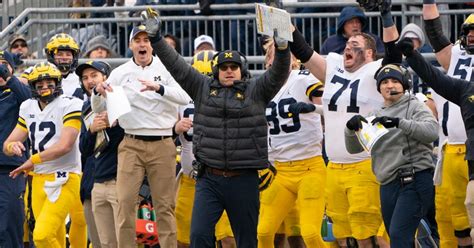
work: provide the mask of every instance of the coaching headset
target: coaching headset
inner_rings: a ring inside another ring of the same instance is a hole
[[[220,65],[227,62],[231,62],[235,63],[239,65],[241,70],[242,80],[249,79],[251,76],[249,71],[248,70],[248,64],[245,55],[238,51],[232,50],[228,50],[220,52],[219,52],[214,55],[213,60],[212,67],[212,71],[214,78],[218,80],[219,66]]]

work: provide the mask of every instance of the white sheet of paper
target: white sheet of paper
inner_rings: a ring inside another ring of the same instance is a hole
[[[131,109],[130,104],[126,95],[125,94],[122,86],[113,86],[113,92],[107,92],[106,104],[108,116],[108,119],[111,126],[120,116],[121,116],[130,112],[131,112]]]
[[[261,4],[256,3],[255,6],[256,17],[257,29],[257,33],[267,35],[273,38],[274,29],[277,29],[279,37],[286,40],[292,42],[293,40],[291,29],[291,17],[289,13],[284,10],[276,8]]]
[[[384,135],[389,132],[388,131],[382,124],[378,123],[374,125],[371,124],[371,121],[376,117],[374,116],[369,116],[371,117],[366,117],[367,122],[369,123],[362,122],[362,129],[356,132],[357,138],[358,136],[359,141],[366,151],[370,152],[375,143]]]

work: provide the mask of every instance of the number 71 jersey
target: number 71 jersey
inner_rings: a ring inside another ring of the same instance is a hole
[[[346,126],[346,122],[353,116],[358,114],[364,116],[383,106],[383,99],[381,95],[377,90],[376,81],[374,78],[375,72],[381,67],[381,60],[370,62],[364,65],[355,72],[349,72],[344,69],[344,63],[343,56],[335,53],[329,53],[326,59],[326,74],[325,85],[322,102],[324,107],[325,129],[325,144],[327,155],[330,161],[336,163],[354,163],[370,158],[368,152],[363,152],[356,154],[349,154],[345,147],[344,138],[344,131]]]
[[[77,98],[61,95],[51,102],[41,111],[38,100],[33,99],[29,99],[21,104],[19,114],[18,125],[25,128],[28,132],[32,153],[33,154],[44,151],[59,141],[64,123],[72,119],[81,118],[81,112],[83,101]],[[70,152],[57,159],[45,162],[35,165],[34,172],[40,174],[50,174],[59,171],[81,173],[81,166],[79,146],[79,138],[77,138]]]

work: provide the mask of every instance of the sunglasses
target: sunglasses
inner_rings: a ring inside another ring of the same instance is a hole
[[[16,43],[12,45],[12,48],[17,49],[15,48],[22,47],[27,47],[27,44],[24,42],[18,42],[20,43]]]
[[[233,71],[235,71],[240,67],[236,64],[226,64],[228,65],[223,64],[225,65],[220,65],[219,68],[221,71],[227,71],[228,67],[229,68]]]

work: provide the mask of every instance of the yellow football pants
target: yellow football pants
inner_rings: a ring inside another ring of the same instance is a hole
[[[34,215],[36,219],[36,223],[33,235],[33,239],[36,247],[41,248],[45,247],[50,248],[65,247],[65,219],[74,203],[76,198],[79,198],[80,182],[80,175],[70,173],[68,181],[62,186],[60,195],[54,203],[49,201],[43,188],[45,181],[55,181],[55,174],[34,174],[32,182],[32,206]]]
[[[329,162],[327,169],[326,197],[327,205],[326,213],[333,220],[333,232],[335,237],[339,239],[349,237],[353,237],[359,240],[368,238],[377,235],[382,223],[380,203],[379,185],[371,168],[371,159],[355,163],[343,164]]]
[[[321,236],[321,228],[325,205],[324,196],[324,189],[326,178],[326,168],[323,160],[321,156],[317,156],[312,158],[304,160],[288,162],[275,162],[277,173],[273,182],[261,195],[261,203],[258,227],[258,248],[274,247],[274,236],[283,221],[295,204],[299,204],[301,233],[307,248],[318,247],[326,247]]]

